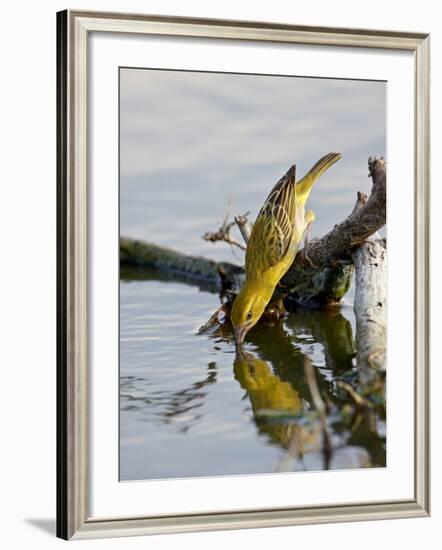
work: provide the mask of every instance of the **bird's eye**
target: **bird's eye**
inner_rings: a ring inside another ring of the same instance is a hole
[[[250,310],[247,315],[247,320],[250,320],[252,317],[252,311]]]

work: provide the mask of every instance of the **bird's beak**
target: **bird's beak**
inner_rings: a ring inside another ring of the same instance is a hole
[[[247,330],[245,326],[239,326],[234,328],[234,334],[235,342],[236,346],[241,346],[244,340]]]

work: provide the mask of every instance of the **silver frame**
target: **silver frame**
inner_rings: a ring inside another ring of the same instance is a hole
[[[169,17],[134,14],[65,11],[57,13],[57,66],[58,86],[57,101],[58,135],[57,168],[58,190],[57,210],[58,228],[57,419],[57,536],[66,539],[75,539],[230,529],[382,519],[421,517],[429,515],[429,208],[429,34],[349,29],[309,27],[238,21]],[[233,39],[321,45],[395,49],[413,52],[415,63],[415,319],[415,487],[413,499],[387,502],[271,509],[148,517],[127,517],[95,519],[88,514],[88,378],[87,217],[87,61],[88,33],[93,32],[116,32]]]

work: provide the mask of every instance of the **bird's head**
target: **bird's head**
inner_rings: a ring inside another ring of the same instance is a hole
[[[273,288],[268,289],[261,285],[255,289],[255,285],[249,285],[246,283],[234,300],[231,313],[231,319],[234,329],[235,342],[237,346],[241,345],[247,332],[259,321],[273,293]]]

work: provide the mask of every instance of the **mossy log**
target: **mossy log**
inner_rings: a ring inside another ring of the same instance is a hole
[[[168,248],[159,246],[148,242],[122,237],[120,241],[120,264],[156,269],[162,272],[173,274],[191,283],[207,283],[214,286],[219,291],[230,289],[236,290],[242,285],[244,278],[244,269],[228,262],[217,262],[203,257],[187,255]]]

